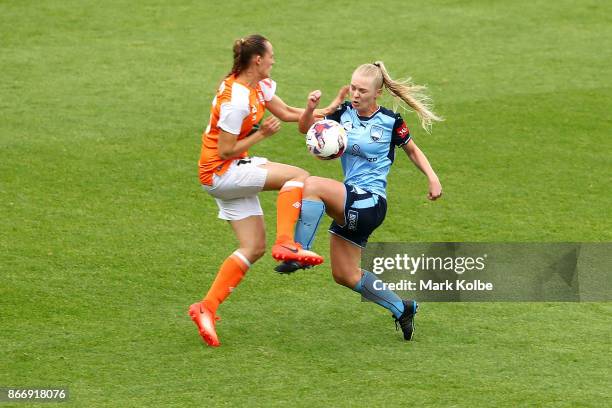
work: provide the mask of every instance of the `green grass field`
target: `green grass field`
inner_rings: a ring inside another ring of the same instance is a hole
[[[219,312],[223,320],[218,326],[222,348],[205,348],[187,314],[187,306],[204,295],[222,259],[235,249],[230,227],[216,218],[216,204],[200,188],[196,177],[201,135],[217,83],[230,68],[232,40],[259,31],[273,42],[277,61],[273,71],[280,96],[291,105],[302,106],[309,90],[323,89],[325,104],[359,64],[381,58],[394,76],[408,76],[429,86],[438,112],[446,118],[429,136],[419,129],[414,115],[404,115],[416,141],[430,159],[445,188],[441,202],[426,201],[427,181],[402,154],[389,175],[389,214],[371,241],[602,242],[612,241],[611,202],[612,4],[601,1],[543,1],[265,2],[63,1],[5,1],[0,1],[0,286],[1,331],[0,386],[69,386],[71,395],[66,407],[313,406],[610,406],[611,308],[610,303],[422,303],[414,342],[404,343],[387,312],[332,282],[329,264],[292,276],[276,276],[269,254],[257,264]],[[312,174],[341,178],[339,162],[321,163],[309,157],[294,124],[284,124],[282,131],[250,152],[308,169]],[[262,193],[270,246],[274,229],[276,193]],[[322,227],[315,249],[328,255],[328,235]]]

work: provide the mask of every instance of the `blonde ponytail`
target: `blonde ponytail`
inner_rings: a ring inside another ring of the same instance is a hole
[[[380,89],[383,85],[395,97],[399,99],[409,106],[418,116],[421,122],[421,126],[428,132],[430,132],[433,121],[443,121],[443,119],[434,113],[431,98],[425,93],[428,87],[413,84],[410,78],[402,80],[395,80],[391,78],[383,62],[377,61],[372,64],[365,64],[359,67],[358,70],[376,74],[377,80],[377,84]],[[405,109],[408,109],[399,102],[398,105]],[[397,106],[394,106],[394,110],[397,110]]]

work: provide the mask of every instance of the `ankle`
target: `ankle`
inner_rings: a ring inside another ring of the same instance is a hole
[[[279,235],[276,240],[275,243],[275,244],[279,244],[294,243],[293,238],[287,235]]]
[[[218,302],[212,301],[208,299],[204,299],[201,303],[202,303],[203,307],[207,309],[214,315],[215,315],[219,304]]]

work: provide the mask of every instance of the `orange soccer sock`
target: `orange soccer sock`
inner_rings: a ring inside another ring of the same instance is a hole
[[[298,219],[300,213],[303,187],[303,182],[289,181],[284,184],[279,193],[277,201],[277,237],[276,242],[280,242],[293,241],[295,225]]]
[[[211,286],[203,301],[204,305],[214,314],[219,306],[230,294],[240,282],[251,265],[246,257],[236,250],[235,252],[226,259],[221,266],[214,281]]]

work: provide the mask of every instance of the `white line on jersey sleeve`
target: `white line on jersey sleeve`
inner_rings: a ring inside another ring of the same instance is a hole
[[[220,115],[218,123],[218,127],[227,132],[235,135],[239,135],[244,120],[249,114],[249,89],[235,82],[232,86],[232,94],[231,101],[221,104],[220,109]]]

